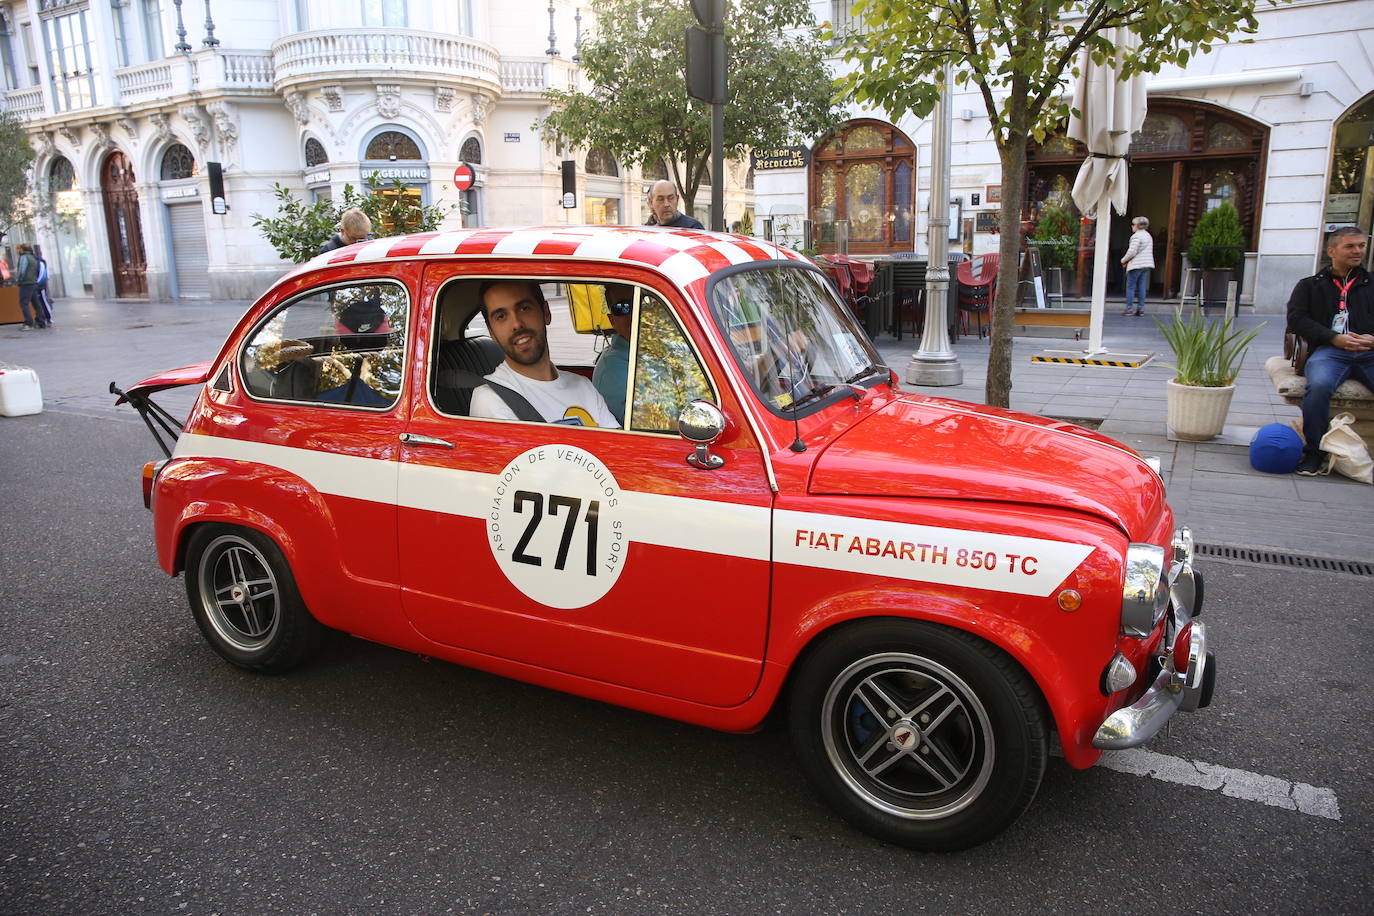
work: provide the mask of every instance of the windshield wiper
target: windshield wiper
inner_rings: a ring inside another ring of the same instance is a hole
[[[875,364],[870,364],[846,380],[844,384],[852,384],[875,373],[880,372],[888,373],[889,380],[891,371],[889,367]]]
[[[798,398],[794,399],[789,407],[794,412],[802,404],[824,396],[834,390],[836,386],[827,384],[825,385],[818,385],[814,387],[807,393]]]

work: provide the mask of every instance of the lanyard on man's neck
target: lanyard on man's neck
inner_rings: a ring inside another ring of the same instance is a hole
[[[1333,275],[1332,280],[1338,291],[1339,295],[1339,301],[1338,306],[1340,311],[1346,311],[1348,291],[1356,280],[1357,276],[1356,268],[1352,268],[1347,272],[1344,284]]]

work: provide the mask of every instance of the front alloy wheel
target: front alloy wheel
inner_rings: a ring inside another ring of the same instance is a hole
[[[804,660],[792,686],[790,724],[799,761],[811,782],[839,813],[861,830],[893,843],[929,851],[953,851],[985,841],[1010,825],[1032,801],[1044,771],[1048,740],[1042,699],[1022,669],[1004,652],[962,631],[917,620],[881,619],[846,625],[822,640]]]

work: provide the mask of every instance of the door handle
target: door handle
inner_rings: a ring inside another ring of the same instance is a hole
[[[399,438],[403,445],[412,446],[427,446],[451,449],[455,448],[454,444],[445,440],[429,436],[409,433],[402,433]]]

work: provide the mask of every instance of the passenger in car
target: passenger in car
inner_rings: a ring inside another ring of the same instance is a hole
[[[598,357],[592,376],[593,383],[604,399],[620,425],[624,425],[624,412],[630,352],[630,341],[634,294],[632,288],[619,284],[605,284],[608,318],[614,332],[607,347]]]
[[[515,392],[543,422],[617,428],[620,424],[590,380],[571,372],[561,372],[554,366],[547,347],[547,328],[551,320],[551,312],[539,284],[527,281],[485,281],[479,289],[479,300],[488,329],[505,354],[503,363],[485,378],[488,384],[474,391],[469,412],[471,416],[501,419],[521,419],[512,403],[498,391]]]

